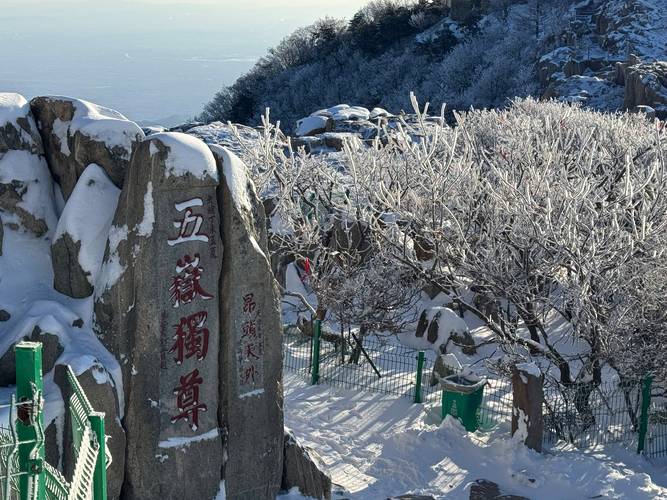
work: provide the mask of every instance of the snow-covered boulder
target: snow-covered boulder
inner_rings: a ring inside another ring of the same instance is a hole
[[[310,116],[297,121],[296,135],[300,137],[305,136],[312,136],[333,130],[333,125],[334,123],[332,119],[326,116],[321,116]]]
[[[446,307],[434,307],[423,310],[420,315],[415,334],[405,333],[399,335],[399,339],[403,344],[418,350],[432,350],[440,354],[446,353],[451,343],[462,348],[464,354],[474,354],[474,340],[470,334],[466,322],[452,310]]]
[[[0,93],[0,220],[5,227],[19,231],[31,233],[39,237],[47,235],[48,231],[54,229],[56,224],[55,206],[53,194],[53,182],[47,164],[44,160],[42,142],[27,101],[20,94]],[[2,237],[4,230],[0,230],[0,256],[2,253]]]
[[[376,107],[370,111],[369,118],[371,120],[376,120],[379,118],[383,118],[393,116],[386,110],[382,108]]]
[[[95,288],[94,327],[99,339],[120,362],[123,377],[127,460],[123,498],[138,499],[214,498],[219,488],[222,465],[222,445],[218,422],[219,400],[219,286],[222,253],[217,202],[218,173],[214,157],[202,141],[187,134],[166,132],[151,135],[138,145],[132,157],[109,235],[103,266]]]
[[[83,172],[63,210],[56,229],[51,249],[54,274],[54,289],[73,298],[83,298],[92,295],[95,282],[98,277],[111,224],[116,208],[120,191],[111,181],[103,169],[95,164],[91,164]]]
[[[104,169],[111,180],[118,187],[122,187],[124,178],[133,149],[144,137],[144,133],[139,126],[118,112],[83,100],[56,96],[47,96],[31,99],[30,106],[36,119],[44,145],[44,151],[53,175],[60,185],[65,201],[69,198],[80,176],[89,164],[94,163]]]
[[[229,151],[219,146],[211,146],[222,176],[218,193],[224,251],[220,292],[222,313],[221,322],[222,351],[220,356],[222,420],[226,428],[226,444],[225,485],[228,498],[252,498],[273,499],[281,487],[283,469],[282,350],[282,333],[280,315],[280,297],[268,258],[267,228],[264,210],[243,162]]]
[[[332,117],[336,122],[341,121],[368,121],[370,117],[370,111],[366,108],[358,106],[353,106],[342,109],[335,110],[334,112],[334,108],[329,109],[332,113]]]

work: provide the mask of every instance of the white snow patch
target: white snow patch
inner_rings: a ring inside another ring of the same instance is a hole
[[[15,93],[0,92],[0,127],[4,127],[7,123],[16,123],[17,119],[24,117],[29,113],[29,105],[26,99],[22,95]]]
[[[313,134],[315,132],[325,130],[328,120],[327,116],[318,115],[316,116],[311,116],[301,119],[297,121],[297,125],[295,133],[299,137]]]
[[[200,435],[189,437],[172,437],[165,440],[159,442],[158,446],[165,449],[172,448],[177,448],[190,446],[191,444],[203,441],[211,440],[217,438],[219,435],[219,430],[216,428],[212,429],[212,430]]]
[[[421,350],[432,350],[440,354],[440,347],[448,342],[452,334],[456,334],[460,335],[468,331],[468,327],[465,321],[455,312],[447,307],[432,307],[427,310],[427,320],[429,325],[439,313],[438,324],[438,336],[434,343],[428,342],[428,330],[424,332],[423,337],[417,337],[414,331],[406,331],[399,334],[398,338],[401,343],[414,349]]]
[[[239,395],[239,399],[243,399],[251,397],[258,396],[264,393],[264,389],[258,389]]]
[[[203,179],[208,177],[214,180],[218,180],[217,170],[215,160],[210,150],[202,140],[187,134],[176,132],[164,132],[150,135],[146,140],[153,141],[158,141],[170,149],[166,159],[167,174],[172,176],[181,177],[189,174],[199,179]]]
[[[240,158],[226,148],[216,145],[211,145],[210,147],[214,154],[221,158],[223,174],[235,205],[240,211],[245,210],[251,213],[252,207],[248,193],[249,178],[246,166]]]
[[[96,164],[90,164],[83,172],[64,208],[57,226],[54,237],[56,241],[68,233],[73,241],[81,244],[78,257],[80,266],[87,274],[87,278],[92,286],[96,283],[103,260],[106,242],[117,205],[120,191],[111,181],[104,170]]]
[[[120,227],[111,225],[108,238],[109,252],[107,260],[103,263],[99,277],[98,282],[95,287],[95,296],[101,296],[104,291],[114,285],[122,276],[126,269],[126,266],[120,263],[120,257],[118,252],[118,248],[121,242],[127,240],[128,236],[128,227],[125,225]]]
[[[137,227],[137,233],[141,236],[149,236],[152,234],[155,221],[155,213],[153,195],[153,189],[152,182],[148,181],[147,190],[144,196],[144,210],[142,222]],[[153,145],[151,142],[151,148]]]
[[[61,120],[57,117],[54,121],[52,131],[58,138],[60,145],[60,152],[66,156],[70,156],[71,154],[68,143],[69,131],[70,124]]]

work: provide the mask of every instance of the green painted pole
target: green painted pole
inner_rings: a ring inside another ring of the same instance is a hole
[[[423,369],[425,358],[424,351],[419,351],[417,361],[418,359],[417,367],[415,392],[414,403],[422,403],[422,383]]]
[[[101,412],[96,412],[88,416],[91,427],[97,438],[99,445],[99,451],[96,463],[93,479],[93,500],[107,500],[107,483],[106,470],[107,466],[106,459],[105,423],[104,420],[105,414]]]
[[[34,342],[21,342],[15,347],[16,367],[16,392],[18,405],[16,428],[20,444],[18,449],[19,467],[22,474],[19,479],[19,500],[45,500],[45,477],[43,464],[45,455],[43,432],[43,417],[42,408],[34,404],[37,393],[43,392],[42,367],[42,344]]]
[[[641,413],[639,431],[637,454],[640,454],[644,451],[646,438],[648,430],[649,412],[650,408],[652,377],[648,376],[643,380],[642,391],[642,396]]]
[[[314,323],[313,335],[312,354],[311,385],[315,385],[319,383],[320,357],[320,346],[321,324],[321,319],[316,319]]]

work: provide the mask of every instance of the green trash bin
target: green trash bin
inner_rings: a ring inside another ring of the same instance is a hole
[[[460,420],[467,431],[472,432],[476,431],[479,427],[480,423],[480,411],[483,399],[484,386],[486,385],[487,381],[474,376],[457,374],[440,379],[440,385],[442,389],[442,404],[441,415],[443,420],[448,414]]]

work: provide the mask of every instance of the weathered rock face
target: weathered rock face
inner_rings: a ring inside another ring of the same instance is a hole
[[[63,97],[48,96],[31,99],[30,106],[37,121],[44,146],[44,150],[53,175],[60,185],[66,201],[73,191],[78,179],[89,164],[94,163],[104,169],[111,180],[118,187],[122,187],[125,174],[128,167],[132,150],[144,137],[143,131],[135,124],[116,111],[81,100]]]
[[[46,236],[48,231],[54,229],[56,224],[55,207],[53,197],[53,183],[47,165],[44,160],[42,142],[28,104],[26,100],[18,94],[0,93],[0,215],[2,223],[10,228],[31,233],[38,237]],[[0,248],[2,241],[3,228],[0,232]]]
[[[112,461],[107,470],[107,496],[109,500],[119,499],[125,471],[125,433],[121,425],[119,403],[110,376],[102,366],[94,365],[81,374],[76,375],[78,381],[95,411],[105,413],[105,429],[107,450],[111,453]],[[71,415],[69,404],[73,391],[67,376],[67,369],[65,365],[57,364],[54,371],[54,380],[61,392],[65,406],[65,410],[62,434],[62,469],[66,477],[71,481],[75,466],[75,460],[72,449],[73,440]]]
[[[638,64],[626,68],[625,73],[625,86],[624,107],[631,110],[639,106],[649,106],[656,110],[656,116],[663,119],[667,118],[667,62],[657,62],[646,64]]]
[[[225,465],[225,485],[228,499],[273,500],[281,486],[283,457],[282,368],[279,296],[267,256],[266,222],[263,208],[240,160],[223,148],[214,145],[212,149],[222,175],[218,194],[225,247],[221,285],[221,348],[220,365],[223,369],[221,383],[221,420],[226,430],[227,461]]]
[[[59,356],[63,353],[64,349],[57,335],[43,331],[39,326],[35,326],[31,334],[25,336],[22,340],[28,340],[42,343],[42,372],[44,376],[53,369]],[[18,342],[17,340],[0,358],[0,386],[4,387],[16,384],[16,375],[15,346]]]
[[[310,498],[330,500],[332,484],[331,480],[321,469],[317,455],[314,451],[299,444],[293,434],[288,432],[285,436],[284,451],[284,468],[282,486],[282,490],[289,490],[294,487],[298,487],[301,494]]]
[[[54,277],[54,289],[73,298],[84,298],[92,295],[95,282],[99,273],[100,264],[104,255],[105,245],[118,200],[120,192],[110,180],[103,169],[97,165],[91,163],[82,174],[59,219],[51,249]]]
[[[158,133],[150,136],[135,149],[110,232],[103,266],[95,290],[95,330],[102,342],[121,362],[125,397],[126,460],[123,499],[155,499],[212,498],[217,494],[221,477],[223,451],[218,425],[219,369],[219,302],[218,289],[222,251],[218,214],[218,175],[215,161],[209,149],[199,139],[179,133]],[[251,415],[242,422],[254,434]],[[248,451],[259,455],[260,450],[246,443]],[[253,270],[243,269],[245,279]],[[253,461],[253,470],[260,471]]]

